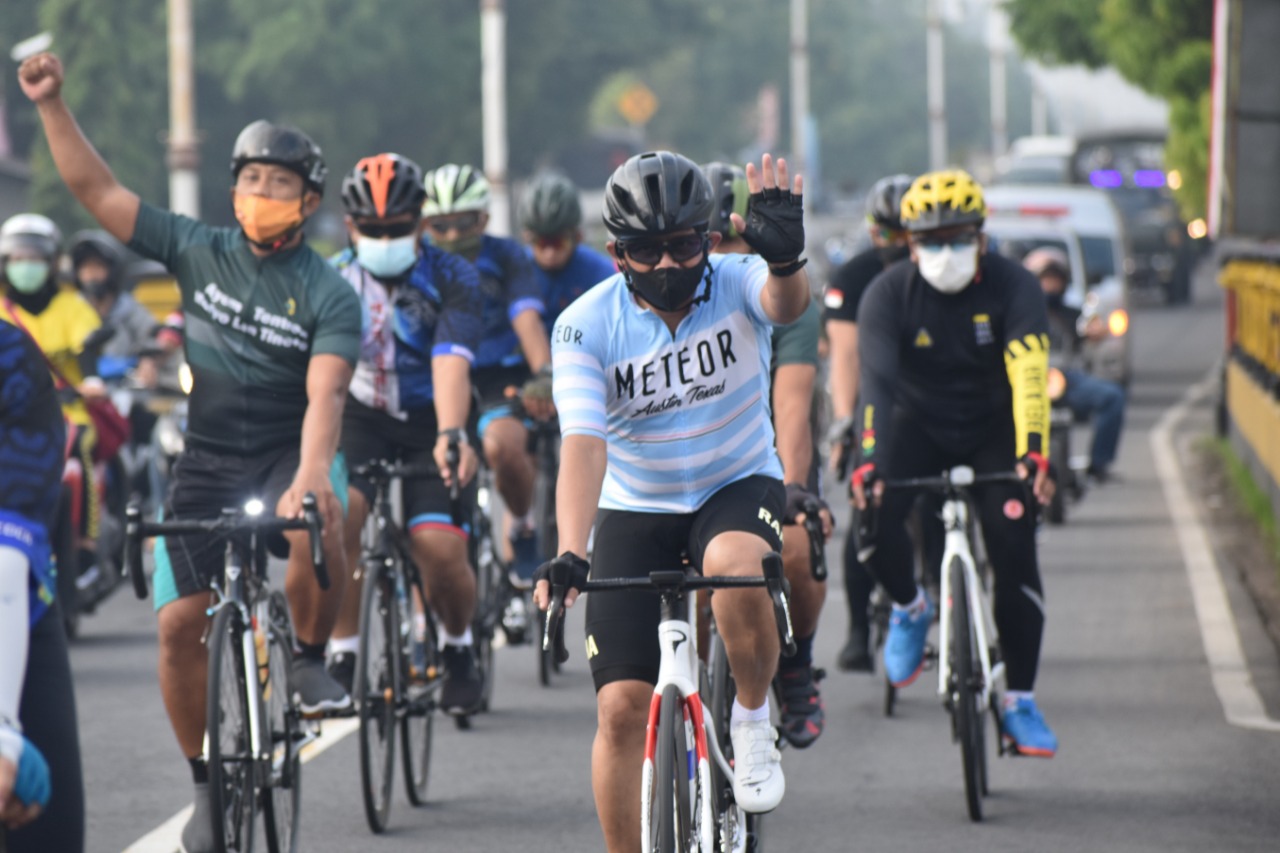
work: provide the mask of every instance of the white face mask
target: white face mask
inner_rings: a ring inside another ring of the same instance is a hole
[[[417,239],[415,235],[409,235],[401,238],[379,239],[360,236],[356,239],[356,253],[361,265],[376,278],[395,278],[401,276],[413,266],[417,258]]]
[[[950,294],[958,293],[968,286],[974,279],[978,266],[978,248],[974,246],[960,246],[946,245],[938,248],[916,247],[917,264],[922,277],[939,292]]]

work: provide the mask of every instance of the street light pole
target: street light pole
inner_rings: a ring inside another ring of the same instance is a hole
[[[947,143],[947,126],[945,96],[944,48],[941,9],[941,0],[928,0],[926,14],[927,35],[926,48],[929,142],[929,159],[931,171],[945,168],[948,160]]]
[[[807,27],[808,11],[808,0],[790,0],[790,24],[791,28],[790,49],[791,127],[791,155],[790,160],[792,174],[803,174],[806,166],[806,155],[809,142],[807,138],[807,127],[809,112],[809,61]],[[807,191],[805,195],[806,201],[810,195]]]
[[[993,159],[1004,155],[1008,147],[1007,110],[1007,56],[1009,43],[1008,18],[1002,6],[1003,0],[992,0],[988,20],[988,33],[990,84],[990,100],[992,152]]]
[[[491,187],[490,216],[490,231],[495,235],[506,236],[511,233],[510,199],[507,183],[508,154],[506,120],[505,58],[505,0],[480,0],[481,30],[483,153],[484,170]]]
[[[199,143],[195,123],[195,87],[193,69],[193,31],[190,0],[168,0],[169,86],[170,125],[167,143],[167,163],[169,171],[170,208],[175,212],[195,218],[199,216]]]

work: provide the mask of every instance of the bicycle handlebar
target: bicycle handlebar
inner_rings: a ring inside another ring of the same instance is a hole
[[[796,643],[791,623],[788,596],[790,586],[784,575],[782,559],[779,554],[771,552],[762,559],[763,575],[751,577],[728,576],[724,577],[711,577],[694,574],[681,570],[659,570],[642,577],[589,580],[576,587],[582,592],[610,592],[637,590],[684,596],[687,592],[703,589],[717,589],[767,587],[772,602],[776,624],[784,655],[795,655]],[[569,588],[568,566],[554,560],[551,567],[551,595],[544,626],[543,651],[555,649],[556,660],[562,665],[569,657],[564,640],[564,600]]]
[[[412,479],[432,476],[438,473],[437,466],[433,463],[415,463],[393,462],[383,459],[371,460],[352,469],[352,475],[363,477],[375,482],[386,482],[396,479]]]
[[[224,510],[222,515],[215,519],[150,522],[143,520],[140,507],[133,503],[127,506],[124,547],[124,562],[128,570],[135,594],[140,599],[146,599],[148,592],[140,546],[143,539],[162,535],[211,534],[225,538],[242,533],[272,534],[292,530],[304,530],[308,531],[312,561],[317,581],[322,591],[330,588],[330,580],[324,558],[322,537],[323,522],[314,493],[307,492],[302,501],[303,518],[292,519],[269,516],[249,515],[240,510]]]

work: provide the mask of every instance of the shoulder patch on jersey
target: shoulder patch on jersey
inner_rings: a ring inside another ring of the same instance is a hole
[[[842,291],[834,288],[828,287],[824,295],[824,305],[829,308],[836,309],[841,307],[844,302],[844,295]]]
[[[914,348],[929,348],[933,346],[933,339],[925,328],[921,326],[915,338],[914,343]]]
[[[989,314],[981,313],[973,316],[976,341],[978,345],[990,345],[995,343]]]

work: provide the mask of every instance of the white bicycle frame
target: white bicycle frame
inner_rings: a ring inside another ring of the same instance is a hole
[[[969,506],[963,498],[954,495],[943,502],[942,515],[946,536],[940,576],[940,599],[941,603],[940,626],[938,696],[946,703],[950,697],[952,669],[951,652],[951,606],[946,606],[952,599],[951,580],[949,568],[953,558],[959,558],[964,568],[970,623],[975,631],[982,676],[981,708],[987,708],[996,680],[1003,676],[1004,662],[991,665],[989,638],[996,636],[990,607],[983,590],[967,535]],[[968,486],[974,482],[974,470],[967,466],[958,466],[951,469],[948,476],[952,486]]]

